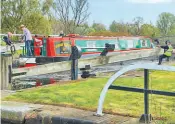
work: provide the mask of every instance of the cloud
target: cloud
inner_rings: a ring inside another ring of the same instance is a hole
[[[150,4],[163,3],[170,3],[174,1],[175,0],[128,0],[128,2],[135,3],[142,3],[142,4],[146,3]]]

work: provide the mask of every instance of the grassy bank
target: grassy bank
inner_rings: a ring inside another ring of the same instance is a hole
[[[96,110],[100,93],[106,82],[107,82],[108,78],[96,78],[92,79],[82,80],[78,81],[64,84],[64,85],[57,84],[44,87],[40,87],[16,93],[16,94],[7,97],[3,100],[21,101],[33,103],[49,104],[58,105],[65,105],[73,107],[91,110]],[[140,116],[143,112],[143,94],[135,93],[120,91],[109,90],[106,97],[104,105],[104,111],[109,113],[126,115],[135,116]],[[167,118],[172,120],[175,114],[175,98],[173,97],[162,96],[154,95],[150,95],[150,113],[152,113],[154,117],[162,118]],[[175,92],[175,72],[163,72],[153,71],[150,75],[150,89],[163,90]],[[126,86],[137,87],[143,88],[143,77],[125,77],[117,79],[114,84]]]
[[[4,41],[0,41],[0,46],[6,46],[6,43]]]
[[[22,49],[20,50],[16,50],[15,54],[14,55],[13,54],[14,58],[19,58],[19,55],[22,54]]]

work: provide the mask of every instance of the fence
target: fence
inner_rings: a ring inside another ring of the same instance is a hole
[[[105,98],[106,94],[109,88],[110,89],[119,90],[128,91],[142,93],[144,93],[144,114],[141,116],[140,121],[141,122],[147,123],[151,122],[152,118],[150,113],[149,115],[149,94],[153,94],[169,96],[174,96],[175,98],[175,92],[160,91],[156,90],[150,90],[149,87],[149,69],[153,70],[157,70],[170,71],[175,72],[175,67],[169,66],[162,66],[153,64],[143,63],[144,64],[139,64],[131,65],[125,68],[124,68],[113,75],[108,81],[104,87],[100,95],[97,111],[97,115],[101,116],[103,115],[102,112],[103,105]],[[112,85],[112,84],[118,77],[127,72],[132,70],[136,70],[137,69],[144,69],[144,89],[130,87],[118,86]]]

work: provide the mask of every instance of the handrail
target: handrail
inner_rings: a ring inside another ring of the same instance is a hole
[[[147,76],[145,79],[146,79],[146,82],[148,82],[148,73],[148,69],[153,70],[159,70],[166,71],[175,72],[175,67],[172,66],[158,65],[150,63],[139,63],[141,64],[136,64],[128,66],[115,73],[108,81],[101,92],[100,97],[98,102],[98,106],[96,115],[101,116],[103,115],[102,112],[103,105],[105,98],[107,92],[109,88],[112,89],[122,90],[124,89],[128,91],[135,90],[135,92],[142,92],[142,90],[144,90],[143,92],[149,93],[151,90],[148,89],[147,88],[145,89],[131,88],[127,87],[123,88],[125,87],[115,86],[113,88],[112,84],[115,80],[123,74],[129,71],[138,69],[142,69],[147,70],[143,72],[146,72],[146,76]],[[161,94],[166,95],[167,92],[163,91],[162,91],[163,93]],[[169,92],[170,93],[174,96],[175,93]],[[155,95],[158,92],[162,92],[160,91],[156,91]],[[154,94],[154,90],[152,90],[153,91]],[[117,88],[114,88],[115,87]]]

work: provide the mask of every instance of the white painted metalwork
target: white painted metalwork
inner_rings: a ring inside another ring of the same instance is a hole
[[[115,80],[123,74],[129,71],[139,69],[146,69],[155,70],[159,70],[168,71],[175,72],[175,67],[172,66],[158,65],[150,63],[136,63],[138,64],[131,65],[124,68],[114,74],[108,81],[104,87],[100,95],[100,97],[98,103],[97,113],[95,113],[99,116],[102,116],[103,115],[102,112],[103,105],[105,97],[109,87],[110,87]]]

